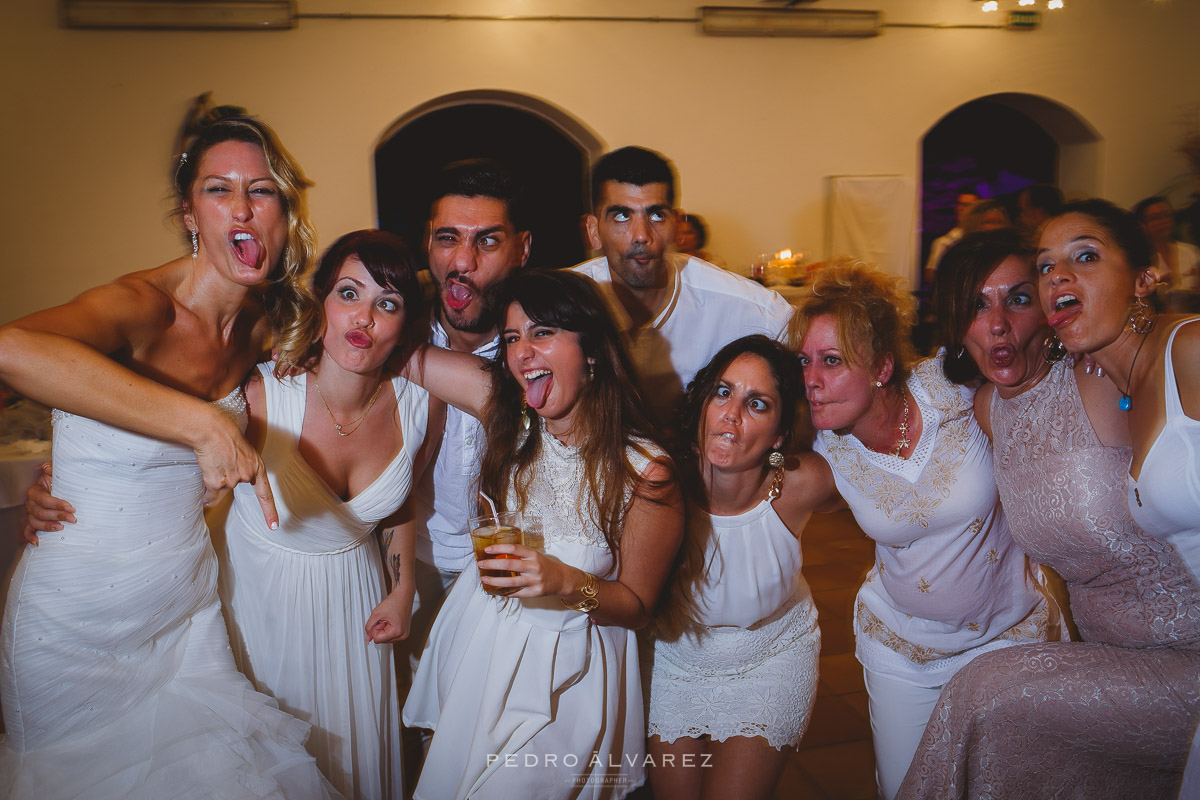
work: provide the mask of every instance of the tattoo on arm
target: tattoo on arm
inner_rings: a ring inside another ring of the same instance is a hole
[[[394,588],[400,584],[402,558],[400,554],[390,555],[390,563]]]
[[[381,531],[380,536],[380,547],[383,555],[386,557],[393,541],[393,528],[386,528]]]

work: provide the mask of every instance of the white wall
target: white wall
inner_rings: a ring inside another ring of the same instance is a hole
[[[997,92],[1026,92],[1061,102],[1100,133],[1098,185],[1084,188],[1128,204],[1167,185],[1186,169],[1176,151],[1186,115],[1200,111],[1200,51],[1193,42],[1200,25],[1200,4],[1190,0],[1068,0],[1068,10],[1047,13],[1045,28],[1034,32],[891,28],[874,40],[705,38],[690,24],[527,22],[303,20],[290,32],[108,32],[59,29],[54,2],[7,3],[0,35],[0,69],[5,105],[0,131],[0,222],[5,260],[0,322],[69,298],[83,288],[128,271],[153,266],[183,252],[183,244],[165,217],[172,142],[192,97],[212,89],[216,102],[243,105],[272,123],[317,184],[310,198],[322,241],[374,222],[371,152],[393,120],[415,106],[454,91],[497,89],[534,95],[572,114],[610,146],[638,143],[668,153],[682,174],[684,205],[705,215],[713,227],[713,248],[733,264],[784,246],[816,252],[823,246],[824,177],[833,174],[900,174],[919,184],[919,139],[940,117],[965,101]],[[682,0],[298,0],[301,12],[357,10],[415,13],[614,14],[691,16],[696,6]],[[969,0],[829,0],[814,7],[884,8],[890,22],[947,23],[992,22]]]

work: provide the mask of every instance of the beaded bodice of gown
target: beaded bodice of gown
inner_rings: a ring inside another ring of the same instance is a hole
[[[992,412],[996,480],[1014,539],[1033,560],[1053,567],[1067,582],[1075,622],[1084,641],[1127,646],[1188,646],[1200,649],[1200,593],[1173,547],[1146,534],[1132,522],[1125,495],[1125,478],[1132,454],[1129,447],[1108,447],[1101,444],[1080,399],[1069,359],[1054,364],[1046,378],[1027,392],[1009,400],[993,395]]]

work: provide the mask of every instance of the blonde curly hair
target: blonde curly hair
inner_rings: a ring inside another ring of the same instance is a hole
[[[911,341],[911,331],[916,318],[917,301],[904,287],[901,279],[874,266],[847,256],[840,256],[813,272],[798,301],[794,301],[795,311],[789,327],[789,346],[794,352],[798,350],[813,321],[820,316],[829,315],[835,319],[838,344],[843,359],[851,366],[874,365],[886,354],[893,355],[894,367],[888,385],[905,382],[916,357]]]

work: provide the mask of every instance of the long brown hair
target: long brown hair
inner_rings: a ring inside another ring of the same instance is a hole
[[[632,372],[614,325],[595,284],[583,275],[561,270],[532,270],[514,274],[499,287],[497,307],[506,311],[515,302],[534,323],[576,333],[585,358],[592,360],[592,377],[583,388],[574,418],[580,441],[579,450],[585,466],[587,488],[598,516],[594,521],[615,553],[629,504],[634,496],[664,503],[674,481],[651,482],[643,478],[628,459],[631,449],[653,460],[665,452],[643,409],[645,404],[631,377]],[[542,447],[542,428],[537,423],[523,431],[523,391],[507,367],[507,346],[502,336],[498,356],[492,364],[492,392],[485,410],[487,444],[481,467],[481,490],[501,502],[506,502],[510,482],[515,491],[517,507],[525,506],[531,484],[537,479],[533,468]]]

